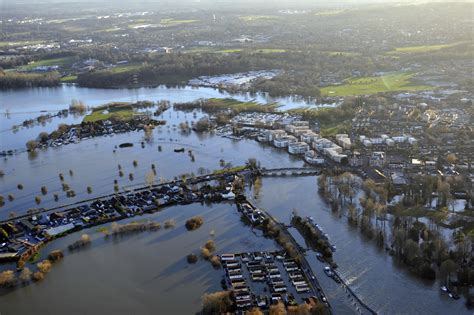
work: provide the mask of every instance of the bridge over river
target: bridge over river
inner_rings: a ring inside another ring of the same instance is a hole
[[[262,168],[259,173],[263,176],[309,176],[318,175],[322,172],[321,171],[320,169],[312,168],[276,168],[270,169]]]

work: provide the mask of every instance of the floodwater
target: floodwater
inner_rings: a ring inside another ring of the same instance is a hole
[[[300,97],[296,96],[290,97],[271,97],[264,93],[235,93],[231,94],[211,87],[197,87],[193,86],[173,87],[160,86],[151,88],[123,89],[101,89],[85,88],[72,85],[61,85],[60,87],[48,88],[33,88],[29,89],[0,91],[0,150],[24,149],[26,141],[36,138],[39,133],[37,128],[23,128],[16,132],[13,140],[11,127],[19,124],[28,119],[35,118],[47,112],[40,112],[45,111],[55,114],[60,110],[67,109],[72,100],[79,100],[92,107],[112,102],[127,102],[168,100],[172,103],[194,101],[199,99],[216,98],[232,98],[242,101],[255,101],[262,104],[273,103],[279,103],[281,110],[305,107],[334,107],[338,104],[319,104],[305,101]],[[67,117],[53,118],[51,122],[41,127],[41,131],[51,132],[56,129],[59,124],[64,123],[69,124],[82,122],[82,117],[69,115]],[[8,111],[9,115],[5,115]]]
[[[440,290],[440,283],[422,280],[409,273],[407,269],[399,265],[383,249],[379,249],[374,242],[369,240],[360,233],[358,229],[349,225],[346,218],[334,214],[318,194],[317,178],[312,176],[295,178],[263,178],[261,188],[256,199],[258,206],[268,211],[281,222],[290,223],[292,210],[296,210],[300,216],[312,216],[330,237],[331,242],[336,245],[337,250],[334,254],[334,259],[338,266],[338,271],[341,276],[364,302],[381,314],[473,314],[465,307],[465,299],[453,300]],[[327,278],[323,271],[324,265],[317,260],[313,252],[309,252],[308,259],[333,305],[335,300],[343,304],[350,304],[345,297],[338,293],[335,282]],[[335,308],[339,308],[344,314],[344,305],[337,304]],[[253,191],[249,196],[254,197]]]
[[[184,259],[186,255],[200,247],[209,237],[209,230],[215,229],[219,253],[275,248],[273,241],[256,236],[250,228],[242,225],[234,205],[224,204],[210,207],[194,205],[172,207],[161,212],[133,219],[150,219],[160,221],[175,217],[177,229],[142,233],[127,237],[117,242],[104,240],[93,230],[86,232],[97,238],[90,249],[70,254],[56,266],[43,282],[18,289],[0,297],[0,314],[67,314],[131,313],[190,314],[199,310],[201,294],[219,289],[221,272],[215,271],[205,261],[189,267]],[[244,164],[248,158],[257,158],[264,168],[303,167],[304,161],[281,150],[249,140],[236,141],[209,134],[184,134],[172,126],[184,121],[195,121],[203,114],[176,112],[170,109],[161,116],[168,121],[167,125],[154,130],[152,139],[141,147],[144,136],[143,131],[86,140],[79,143],[38,152],[34,154],[21,153],[0,160],[0,169],[6,173],[0,180],[0,196],[12,194],[15,199],[0,208],[0,219],[6,219],[11,211],[20,214],[34,207],[53,207],[112,193],[115,179],[121,188],[142,183],[154,163],[158,174],[156,179],[170,179],[184,173],[199,173],[201,169],[218,170],[221,159],[235,166]],[[296,208],[300,215],[312,215],[329,235],[337,247],[335,258],[341,274],[363,301],[382,314],[472,314],[464,307],[464,300],[455,301],[440,293],[439,284],[422,282],[400,267],[383,251],[340,218],[334,215],[318,195],[316,177],[297,178],[264,178],[257,202],[281,221],[289,222],[292,210]],[[194,89],[190,88],[174,89],[175,98],[171,99],[167,88],[128,90],[96,90],[65,86],[55,89],[37,89],[0,93],[0,105],[2,110],[10,108],[11,112],[34,112],[45,109],[65,109],[72,98],[81,99],[91,106],[113,101],[134,101],[138,99],[184,101],[205,97],[217,97],[218,91],[207,88]],[[351,313],[350,302],[336,290],[336,284],[322,273],[323,266],[310,251],[308,258],[337,314]],[[10,131],[0,133],[0,149],[23,147],[25,142],[48,128],[55,129],[61,118],[53,123],[22,130],[15,134]],[[197,214],[203,215],[206,223],[199,231],[186,232],[183,226],[185,219]],[[79,232],[50,244],[43,252],[65,247],[81,236]],[[78,194],[75,198],[67,198],[61,187],[59,172],[64,174],[66,183]],[[13,114],[9,117],[0,117],[0,130],[5,129],[4,124],[33,117],[38,114],[24,114],[20,120]],[[187,153],[175,153],[173,149],[182,147],[192,150],[195,157],[194,163]],[[122,142],[133,142],[135,147],[113,150]],[[122,166],[124,176],[119,178],[118,163]],[[47,186],[48,194],[41,195],[41,186]],[[34,196],[41,196],[41,204],[35,204]],[[59,193],[59,202],[54,202],[53,193]],[[94,191],[90,194],[85,190],[90,185]],[[17,188],[18,183],[24,185],[23,191]],[[133,167],[133,160],[138,160],[138,167]],[[135,178],[132,182],[128,177],[131,172]],[[70,115],[67,119],[81,120]]]
[[[201,310],[201,298],[204,293],[222,290],[220,284],[223,274],[222,270],[215,270],[208,261],[201,259],[195,264],[188,264],[185,257],[191,253],[199,254],[200,247],[209,239],[215,240],[217,254],[250,251],[273,251],[278,249],[272,240],[260,236],[259,231],[254,231],[240,220],[240,216],[234,204],[221,203],[208,206],[197,204],[171,207],[159,212],[118,222],[149,220],[160,222],[171,219],[176,221],[175,228],[144,232],[117,238],[110,237],[106,240],[97,227],[75,233],[51,243],[41,251],[45,257],[51,250],[60,249],[65,253],[65,258],[53,266],[51,271],[43,281],[16,289],[0,296],[0,313],[4,315],[25,314],[193,314]],[[89,234],[92,239],[92,245],[80,251],[68,252],[67,246],[77,240],[83,232]],[[197,215],[203,217],[204,223],[198,230],[187,231],[184,225],[186,220]]]

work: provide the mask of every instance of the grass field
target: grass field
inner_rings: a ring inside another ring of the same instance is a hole
[[[261,104],[253,101],[245,102],[240,101],[230,98],[221,99],[217,98],[212,98],[207,100],[207,104],[217,108],[226,109],[232,109],[239,112],[246,111],[273,111],[277,109],[279,105],[275,103],[269,104]]]
[[[232,53],[237,53],[243,51],[243,49],[239,48],[235,48],[237,49],[226,49],[214,51],[216,53],[221,53],[225,54]]]
[[[71,83],[76,81],[77,80],[77,76],[75,75],[67,75],[69,76],[65,76],[60,79],[61,82],[66,83]]]
[[[272,54],[270,53],[283,53],[287,51],[288,50],[282,49],[276,49],[266,48],[262,48],[264,49],[259,49],[255,50],[255,53]]]
[[[397,48],[393,51],[389,52],[390,54],[407,53],[424,53],[436,51],[443,49],[448,48],[455,46],[460,43],[454,43],[450,44],[429,45],[420,46],[416,46],[402,47]]]
[[[142,64],[140,63],[128,63],[130,64],[125,64],[113,67],[105,71],[109,71],[113,73],[122,73],[137,70],[142,67]]]
[[[320,133],[322,137],[330,137],[340,133],[347,133],[350,129],[350,121],[344,121],[335,125],[327,126],[321,126]]]
[[[161,25],[172,26],[184,24],[194,23],[200,21],[198,20],[192,20],[194,19],[186,20],[177,20],[170,18],[166,19],[161,19],[160,23]]]
[[[415,74],[403,72],[401,73],[394,73],[376,77],[369,77],[353,79],[347,79],[344,84],[336,86],[330,86],[321,88],[321,94],[325,96],[338,96],[361,95],[368,95],[383,92],[410,91],[416,91],[430,89],[431,87],[423,85],[416,85],[411,82],[411,80]]]
[[[131,105],[125,104],[118,104],[115,106],[112,104],[108,106],[103,106],[96,108],[88,115],[84,117],[84,122],[92,122],[109,119],[113,117],[119,120],[127,120],[132,119],[135,113]]]
[[[70,66],[73,62],[73,58],[71,57],[61,57],[63,58],[58,58],[48,59],[36,61],[24,66],[19,67],[18,70],[21,70],[26,71],[31,70],[36,67],[43,66],[54,66],[56,65],[60,67]]]

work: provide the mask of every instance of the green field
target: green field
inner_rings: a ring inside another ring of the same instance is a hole
[[[263,49],[259,49],[255,50],[255,53],[272,54],[270,53],[283,53],[287,51],[288,50],[282,49],[277,49],[265,48],[261,48]]]
[[[419,46],[401,47],[397,48],[393,51],[389,52],[392,54],[403,53],[423,53],[437,51],[446,48],[452,47],[458,44],[459,43],[452,43],[454,44],[449,44],[429,45]]]
[[[17,69],[19,70],[28,71],[40,66],[54,66],[56,65],[60,67],[70,66],[73,62],[73,58],[71,57],[63,57],[61,58],[57,58],[41,60],[32,62],[27,65],[22,66]]]
[[[235,53],[241,52],[244,50],[240,48],[235,48],[237,49],[226,49],[214,51],[216,53],[224,53],[222,54]]]
[[[336,86],[330,86],[321,88],[321,94],[325,96],[339,96],[362,95],[368,95],[383,92],[410,91],[417,91],[430,89],[430,86],[420,85],[414,85],[411,81],[414,75],[413,73],[396,73],[375,77],[368,77],[352,79],[347,79],[344,84]]]
[[[350,122],[344,121],[343,122],[330,126],[321,126],[320,133],[322,137],[329,137],[334,136],[337,134],[343,133],[347,133],[350,129]]]
[[[84,117],[84,122],[92,122],[109,119],[113,117],[119,120],[128,120],[132,119],[135,113],[132,107],[128,104],[113,104],[109,105],[103,106],[93,109],[92,113]]]
[[[113,73],[122,73],[137,70],[141,68],[143,64],[139,63],[127,63],[129,64],[125,64],[113,67],[104,71],[109,71]]]
[[[65,76],[60,79],[61,82],[66,83],[71,83],[76,81],[77,79],[77,75],[67,75],[69,76]]]
[[[206,105],[222,109],[232,109],[239,112],[246,111],[273,111],[277,109],[279,105],[275,103],[267,104],[261,104],[253,101],[245,102],[240,101],[230,98],[221,99],[217,98],[211,98],[207,100]]]
[[[199,22],[199,20],[192,20],[194,19],[186,20],[176,20],[172,18],[167,18],[169,19],[161,19],[160,24],[163,25],[170,26],[174,26],[183,24],[187,24],[192,23]]]

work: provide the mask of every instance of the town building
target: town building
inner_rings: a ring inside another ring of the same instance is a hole
[[[309,150],[309,146],[307,143],[303,142],[293,142],[288,145],[288,152],[291,154],[303,154]]]

